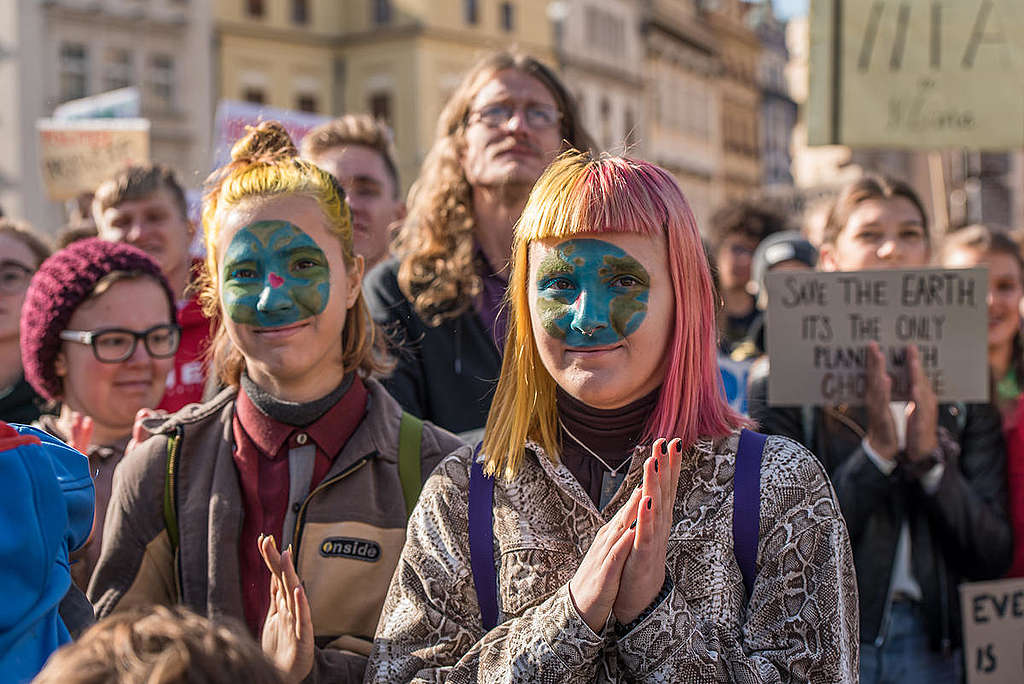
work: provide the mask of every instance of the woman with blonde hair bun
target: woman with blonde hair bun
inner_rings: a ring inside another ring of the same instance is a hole
[[[206,617],[228,616],[245,622],[289,681],[361,681],[384,596],[404,540],[406,519],[423,481],[440,459],[462,443],[449,433],[406,415],[372,376],[386,365],[377,351],[379,339],[361,294],[362,258],[353,253],[352,226],[344,192],[330,174],[301,159],[282,125],[269,121],[252,130],[232,148],[232,161],[209,178],[203,213],[207,252],[201,300],[216,328],[211,371],[228,387],[213,399],[146,426],[154,436],[130,450],[117,471],[101,556],[88,594],[100,616],[143,603],[181,604]]]

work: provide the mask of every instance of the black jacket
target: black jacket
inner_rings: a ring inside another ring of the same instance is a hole
[[[22,376],[6,395],[0,396],[0,421],[24,424],[30,424],[39,418],[44,400],[38,395],[27,381]]]
[[[383,379],[383,384],[405,410],[456,434],[484,427],[501,366],[501,355],[488,330],[472,309],[435,327],[427,325],[417,314],[400,289],[397,281],[398,261],[392,258],[377,265],[364,279],[363,290],[373,318],[388,334],[397,363],[390,377]]]
[[[902,521],[906,518],[910,526],[912,571],[922,590],[922,604],[933,649],[959,646],[961,638],[958,586],[959,582],[993,579],[1004,575],[1012,560],[1012,533],[1007,513],[1006,458],[1000,416],[989,404],[940,404],[938,425],[947,430],[960,449],[946,454],[946,467],[936,492],[930,496],[898,467],[891,476],[884,475],[861,448],[867,422],[863,407],[767,407],[767,376],[752,382],[749,399],[750,414],[764,432],[787,436],[804,444],[821,459],[835,486],[851,538],[860,595],[860,640],[867,643],[879,643],[885,638],[881,631],[889,600],[890,583]]]

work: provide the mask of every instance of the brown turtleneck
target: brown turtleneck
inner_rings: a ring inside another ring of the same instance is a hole
[[[655,408],[660,390],[660,386],[647,395],[621,408],[607,410],[594,408],[572,397],[560,389],[556,389],[556,403],[560,420],[571,433],[595,452],[612,468],[616,468],[632,457],[633,449],[639,444],[649,417]],[[609,470],[560,428],[561,448],[560,460],[579,482],[595,504],[599,506],[603,474]]]

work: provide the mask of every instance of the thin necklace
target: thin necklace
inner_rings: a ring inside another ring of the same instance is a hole
[[[564,424],[559,416],[558,421],[560,426],[570,438],[600,462],[609,472],[612,478],[616,477],[620,469],[625,465],[630,463],[631,459],[627,459],[621,463],[618,467],[613,468],[602,458],[594,451],[585,444],[570,431]]]

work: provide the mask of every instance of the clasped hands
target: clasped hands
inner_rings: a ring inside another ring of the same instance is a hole
[[[600,632],[612,613],[620,624],[630,624],[655,600],[664,585],[668,537],[672,528],[674,506],[681,465],[682,444],[680,439],[667,440],[659,438],[652,445],[652,455],[644,463],[642,484],[633,491],[629,499],[609,522],[602,527],[569,584],[570,595],[580,615],[595,633]]]
[[[905,449],[901,451],[895,421],[890,410],[892,379],[886,371],[885,359],[877,343],[870,342],[867,353],[865,401],[868,421],[867,440],[872,449],[883,459],[896,462],[905,461],[912,466],[931,458],[938,446],[938,401],[931,384],[924,372],[916,345],[909,345],[907,354],[911,385],[911,400],[907,406],[906,442]]]

